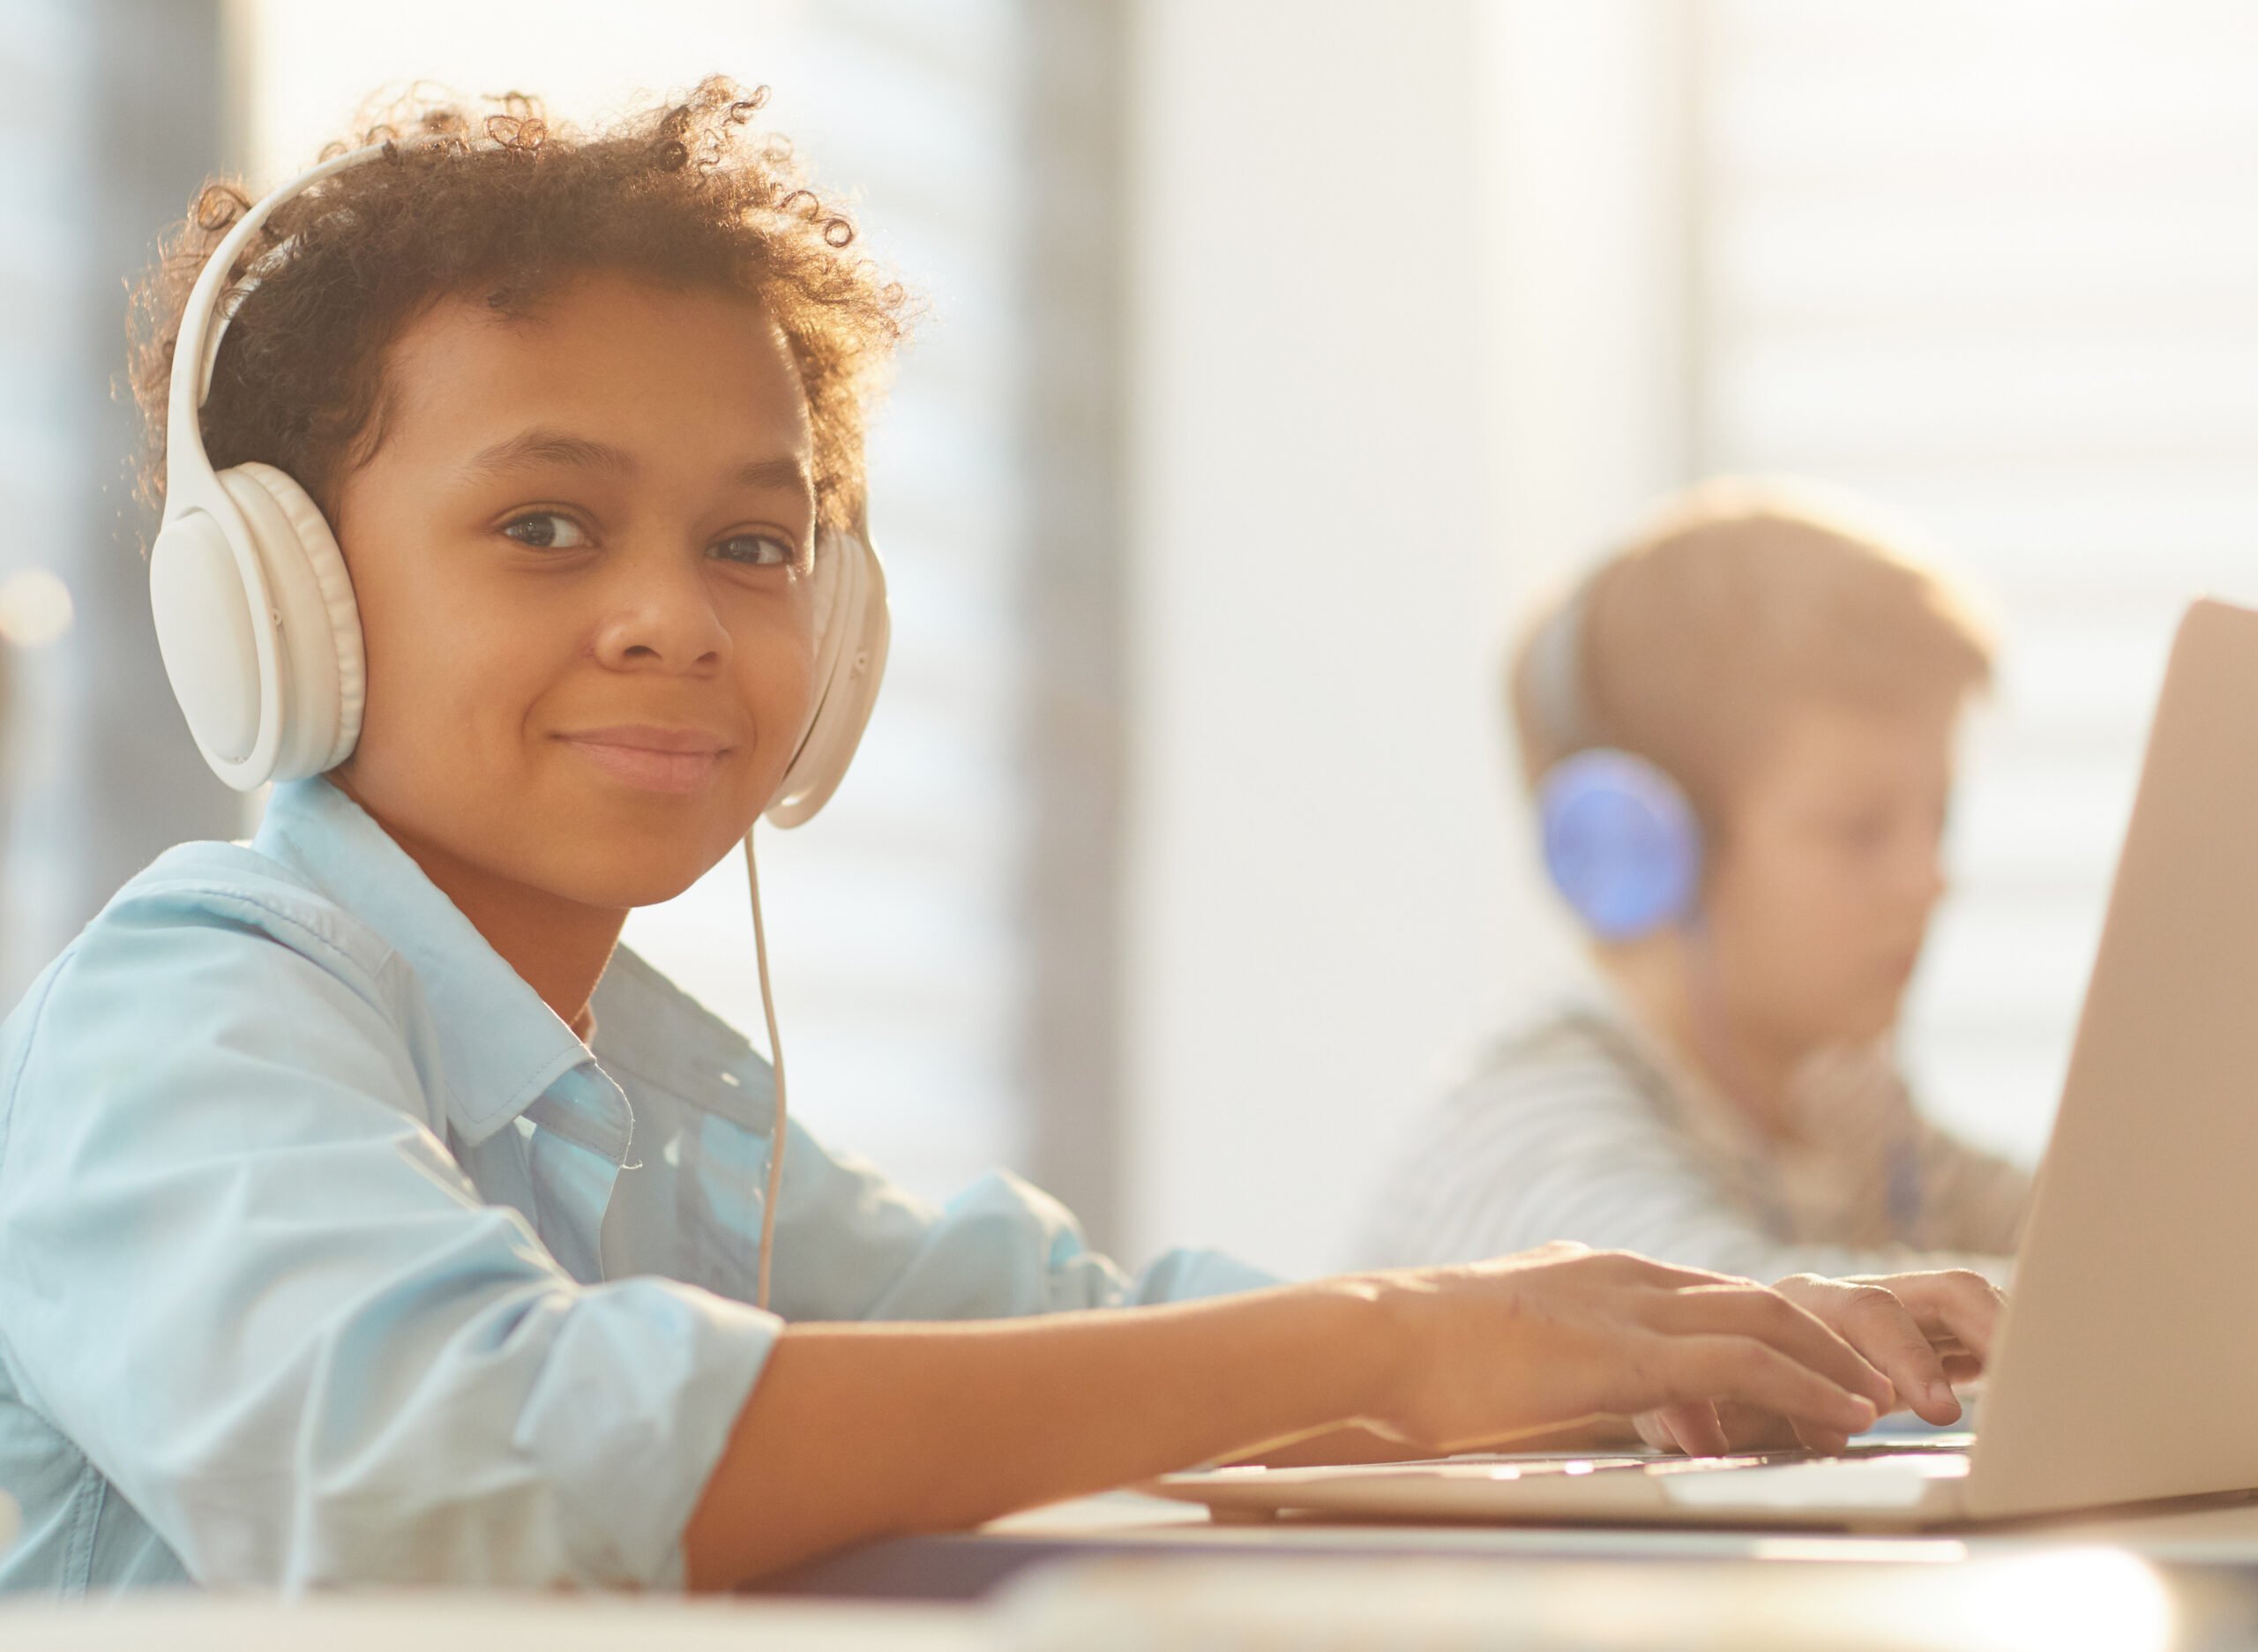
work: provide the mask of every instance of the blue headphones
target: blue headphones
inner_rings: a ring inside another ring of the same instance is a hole
[[[1582,638],[1593,582],[1589,579],[1540,628],[1529,646],[1525,679],[1536,721],[1555,749],[1570,753],[1547,769],[1536,788],[1543,855],[1551,883],[1591,934],[1605,942],[1631,941],[1691,919],[1698,908],[1704,848],[1700,823],[1684,790],[1660,766],[1634,753],[1598,744],[1582,689]]]

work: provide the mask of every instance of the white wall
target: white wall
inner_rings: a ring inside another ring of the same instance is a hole
[[[1529,875],[1502,742],[1495,664],[1507,618],[1537,579],[1676,476],[1671,303],[1651,196],[1668,181],[1658,109],[1639,92],[1655,63],[1654,7],[1443,4],[1381,8],[1340,0],[1155,0],[1142,10],[1136,168],[1131,876],[1127,886],[1130,1248],[1212,1242],[1288,1272],[1341,1264],[1381,1157],[1499,998],[1559,978],[1570,950]]]
[[[1690,481],[1698,466],[1691,420],[1696,370],[1688,287],[1693,260],[1687,8],[1641,0],[1499,0],[1481,8],[1483,273],[1492,541],[1481,565],[1492,625],[1491,669],[1498,672],[1534,601],[1551,594],[1621,536],[1655,499]],[[1507,815],[1506,961],[1494,1001],[1505,1014],[1591,976],[1588,954],[1543,879],[1528,816],[1516,787]],[[1499,739],[1508,735],[1499,698]]]

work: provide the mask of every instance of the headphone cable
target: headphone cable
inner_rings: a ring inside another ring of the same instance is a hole
[[[774,1110],[767,1156],[758,1256],[757,1307],[769,1310],[776,1214],[780,1197],[788,1113],[784,1056],[781,1043],[767,953],[752,829],[749,828],[744,841],[759,976],[769,1046],[774,1099]]]

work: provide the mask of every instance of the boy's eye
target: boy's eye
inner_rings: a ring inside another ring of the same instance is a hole
[[[502,533],[533,549],[574,549],[585,547],[590,541],[582,527],[570,517],[554,512],[539,512],[524,514],[504,525]]]
[[[751,566],[789,566],[797,560],[797,549],[788,540],[768,534],[744,534],[731,536],[715,543],[714,553],[724,559]]]

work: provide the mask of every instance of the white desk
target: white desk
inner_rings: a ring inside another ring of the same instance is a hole
[[[2248,1567],[2258,1599],[2258,1500],[2167,1512],[2080,1519],[1951,1535],[1884,1536],[1768,1533],[1715,1529],[1357,1524],[1292,1519],[1256,1524],[1215,1524],[1196,1506],[1120,1492],[1056,1505],[999,1521],[975,1533],[881,1542],[815,1563],[781,1582],[788,1595],[880,1600],[966,1601],[985,1597],[1024,1570],[1063,1560],[1111,1555],[1282,1556],[1636,1561],[1941,1561],[2003,1558],[2100,1544],[2122,1548],[2161,1565]]]
[[[0,1645],[11,1652],[971,1652],[994,1644],[985,1613],[975,1607],[532,1595],[521,1596],[426,1594],[325,1596],[289,1603],[265,1597],[167,1591],[116,1603],[66,1606],[29,1603],[0,1606]]]
[[[2258,1504],[1953,1537],[1784,1536],[1716,1531],[1276,1524],[1216,1527],[1197,1507],[1117,1493],[1031,1512],[970,1535],[876,1544],[804,1571],[793,1587],[864,1599],[751,1597],[717,1601],[583,1596],[328,1595],[297,1603],[182,1592],[68,1608],[34,1602],[0,1605],[0,1647],[10,1652],[1178,1652],[1300,1643],[1391,1648],[1425,1633],[1428,1644],[1804,1652],[1838,1647],[1887,1652],[1948,1646],[2041,1652],[2201,1652],[2258,1645]],[[2006,1638],[1929,1639],[1959,1615],[1994,1628],[2002,1599],[2018,1614]],[[1987,1562],[2059,1563],[2038,1588],[1987,1567]],[[2164,1569],[2161,1581],[2121,1556],[2091,1552],[2104,1543],[2149,1557]],[[1046,1563],[1078,1560],[1083,1570],[1037,1574]]]
[[[1330,1648],[1606,1646],[1620,1652],[1730,1648],[1734,1652],[2242,1652],[2258,1641],[2258,1506],[1955,1539],[1779,1537],[1733,1533],[1337,1526],[1298,1522],[1217,1528],[1185,1506],[1118,1495],[1036,1511],[972,1536],[879,1544],[832,1563],[831,1585],[906,1595],[916,1581],[985,1580],[978,1603],[753,1598],[711,1601],[583,1596],[330,1595],[300,1602],[178,1592],[69,1608],[34,1603],[0,1606],[0,1646],[11,1652],[1233,1652],[1320,1643]],[[2128,1544],[2167,1563],[2155,1573],[2121,1553],[2083,1548],[2101,1538]]]

